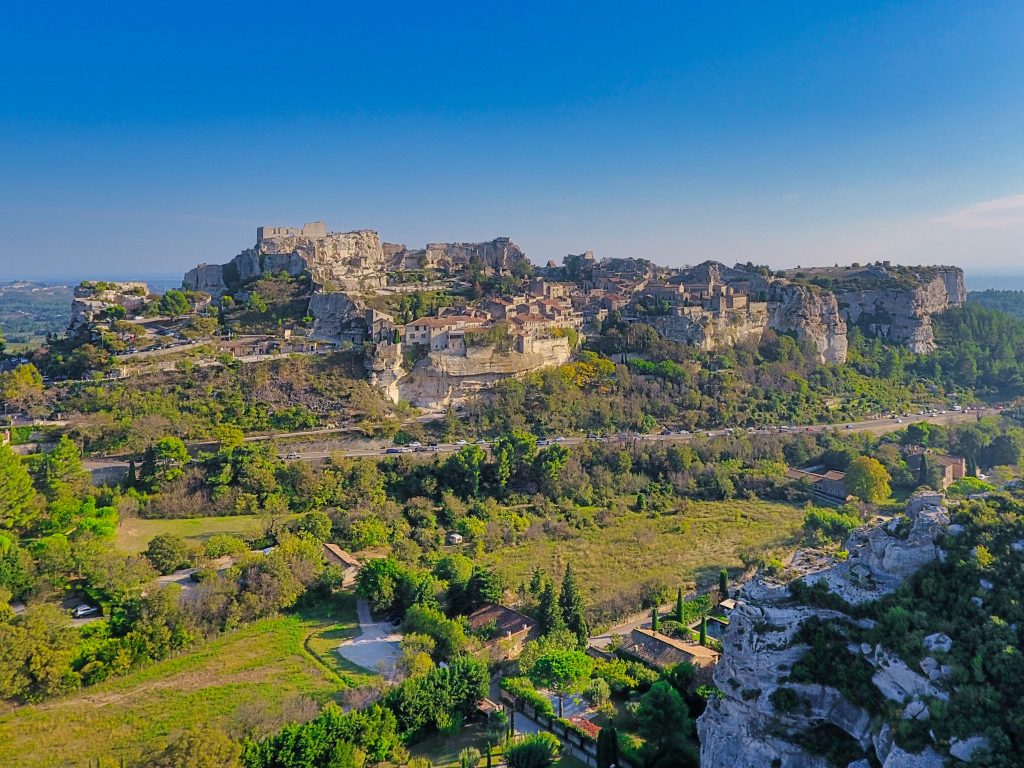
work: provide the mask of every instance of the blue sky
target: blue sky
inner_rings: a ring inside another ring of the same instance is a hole
[[[590,248],[600,256],[642,256],[673,265],[713,259],[790,265],[876,259],[960,264],[977,271],[1024,270],[1024,5],[1018,2],[586,3],[197,3],[148,1],[144,3],[15,3],[5,9],[0,48],[0,278],[176,274],[200,261],[224,261],[253,242],[255,226],[323,219],[334,229],[374,228],[387,240],[406,244],[512,236],[537,263]]]

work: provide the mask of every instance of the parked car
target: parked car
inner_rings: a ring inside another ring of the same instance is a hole
[[[98,614],[100,609],[98,607],[86,604],[82,604],[75,607],[72,612],[72,616],[75,618],[82,618]]]

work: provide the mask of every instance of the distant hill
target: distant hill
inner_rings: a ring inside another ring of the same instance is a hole
[[[986,308],[1004,312],[1020,319],[1024,319],[1024,290],[1001,290],[989,289],[981,291],[970,291],[967,296],[968,302],[980,305]]]
[[[17,348],[23,345],[35,345],[41,342],[49,332],[62,333],[67,327],[70,318],[73,287],[65,284],[55,285],[24,281],[0,283],[0,328],[10,348]]]

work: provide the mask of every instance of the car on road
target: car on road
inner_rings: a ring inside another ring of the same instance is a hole
[[[97,615],[100,611],[99,607],[86,604],[81,604],[72,609],[72,616],[75,618],[84,618],[90,616]]]
[[[386,455],[387,454],[397,454],[401,452],[401,449],[397,447],[390,447],[385,450]]]
[[[469,444],[468,443],[467,441],[463,439],[462,439],[455,441],[455,445],[461,446],[465,446]]]
[[[292,453],[288,453],[285,458],[288,460],[297,460],[301,458],[300,454],[293,452]]]
[[[418,441],[415,441],[408,443],[408,446],[412,448],[417,448],[422,447],[422,443]]]

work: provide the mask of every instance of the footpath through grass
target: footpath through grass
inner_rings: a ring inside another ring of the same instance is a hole
[[[605,527],[579,531],[575,537],[557,540],[537,539],[489,555],[490,562],[508,578],[508,583],[514,587],[521,582],[529,583],[533,569],[538,566],[554,576],[568,563],[572,564],[587,599],[594,606],[613,600],[639,584],[652,580],[661,580],[674,591],[676,587],[699,579],[701,583],[715,581],[720,568],[742,568],[741,554],[752,554],[793,547],[797,542],[804,515],[803,509],[793,505],[756,500],[716,501],[695,501],[683,500],[672,512],[652,515],[630,512],[617,517]]]
[[[0,765],[46,768],[53,766],[83,766],[99,758],[114,765],[123,756],[128,763],[149,758],[190,726],[210,725],[238,736],[246,726],[278,727],[276,719],[301,708],[304,697],[320,703],[337,696],[346,688],[367,682],[371,676],[344,663],[333,650],[345,634],[358,634],[353,597],[344,594],[329,608],[320,608],[316,614],[287,616],[263,620],[172,658],[57,700],[0,711]]]

